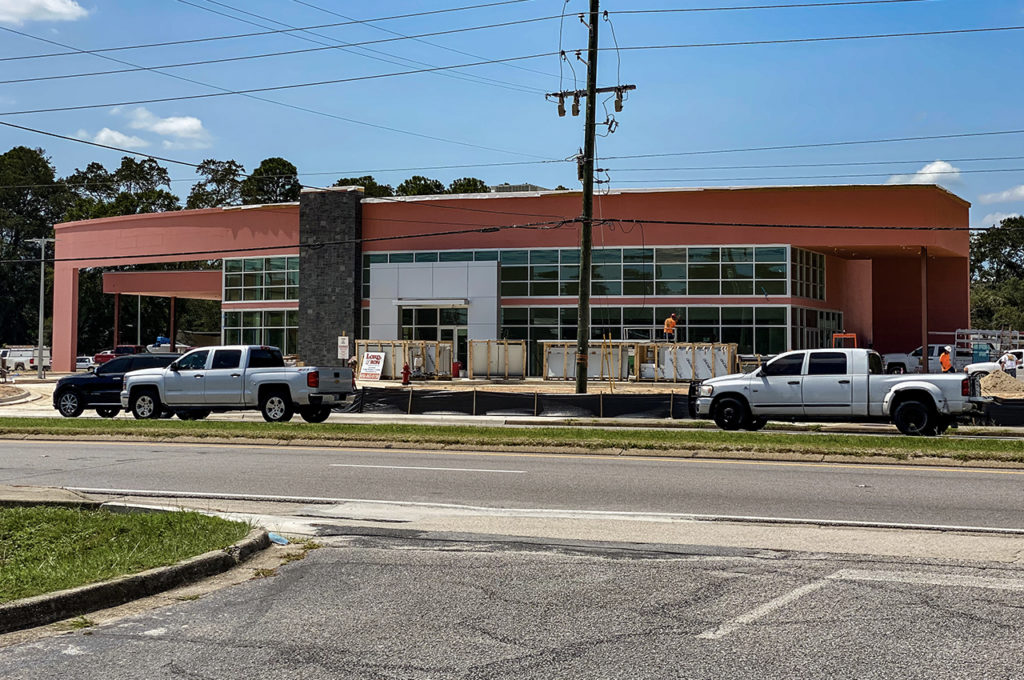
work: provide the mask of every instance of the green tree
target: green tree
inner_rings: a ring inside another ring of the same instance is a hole
[[[973,235],[971,242],[971,323],[976,328],[1009,328],[1024,331],[1024,215],[1003,219],[999,225]]]
[[[194,209],[236,205],[241,203],[241,188],[245,168],[234,160],[220,161],[213,159],[207,159],[201,162],[195,172],[205,177],[192,187],[186,202],[186,209]]]
[[[399,184],[396,190],[396,194],[400,196],[433,195],[441,194],[445,193],[444,185],[438,180],[425,177],[423,176],[415,175]]]
[[[263,160],[250,176],[241,182],[240,192],[242,201],[246,204],[266,204],[298,201],[302,186],[298,179],[296,166],[281,157],[271,157]]]
[[[385,184],[379,184],[371,175],[355,178],[341,178],[332,186],[360,186],[364,187],[364,195],[367,197],[391,197],[395,195],[395,190],[391,185]]]
[[[37,342],[38,306],[39,247],[27,239],[53,237],[53,224],[60,222],[70,198],[67,188],[57,180],[55,170],[43,150],[17,146],[0,155],[0,260],[15,260],[0,264],[0,344],[27,344]],[[52,276],[47,276],[48,286],[52,289]],[[48,257],[52,257],[52,245],[47,248]],[[52,299],[52,294],[46,294],[46,300]]]
[[[490,193],[490,187],[481,179],[470,177],[464,177],[452,181],[448,186],[447,193],[452,194]]]
[[[125,155],[116,171],[110,172],[100,163],[92,162],[83,170],[77,169],[64,180],[75,197],[64,216],[65,221],[81,220],[115,216],[179,210],[180,204],[177,196],[170,192],[170,180],[168,170],[150,158],[139,161]]]

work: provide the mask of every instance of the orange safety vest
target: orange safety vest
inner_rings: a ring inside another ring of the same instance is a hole
[[[948,372],[952,369],[952,364],[949,353],[943,352],[940,356],[940,362],[943,372]]]
[[[664,323],[664,334],[673,333],[677,324],[676,320],[669,316]]]

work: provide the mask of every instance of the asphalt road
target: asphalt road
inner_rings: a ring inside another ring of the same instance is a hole
[[[599,549],[529,548],[509,544],[345,539],[309,553],[304,560],[280,567],[276,576],[254,580],[206,596],[85,630],[6,648],[0,656],[0,677],[21,680],[233,679],[237,678],[498,679],[787,679],[792,678],[869,679],[1024,678],[1024,571],[1013,569],[929,563],[899,564],[883,560],[699,549],[675,554],[633,554]]]
[[[572,456],[549,454],[444,452],[192,444],[0,441],[0,483],[133,490],[242,494],[456,504],[492,508],[575,510],[713,515],[1024,529],[1024,470],[738,461]]]

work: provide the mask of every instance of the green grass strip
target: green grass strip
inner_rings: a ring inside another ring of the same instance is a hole
[[[916,456],[932,456],[960,460],[982,460],[1024,462],[1024,449],[1019,441],[970,439],[955,436],[919,437],[769,432],[726,432],[702,429],[657,430],[585,427],[544,427],[438,426],[407,424],[326,424],[204,421],[161,421],[0,418],[0,434],[29,435],[105,435],[120,439],[136,437],[152,439],[197,438],[238,438],[279,441],[313,441],[325,443],[368,442],[415,445],[420,444],[485,446],[568,447],[591,449],[625,449],[659,451],[745,452],[831,454],[862,456],[878,455],[904,459]]]
[[[39,506],[31,507],[0,508],[0,603],[40,594],[61,590],[171,564],[212,550],[225,548],[245,537],[249,530],[249,525],[190,512],[148,513],[112,513],[108,511]]]

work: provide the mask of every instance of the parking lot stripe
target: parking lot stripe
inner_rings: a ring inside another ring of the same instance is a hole
[[[903,572],[871,570],[843,569],[829,576],[830,580],[861,581],[941,586],[948,587],[967,587],[1006,590],[1024,591],[1024,580],[989,577],[925,573]]]
[[[781,596],[769,601],[754,609],[740,616],[730,620],[713,629],[707,630],[696,636],[699,638],[712,640],[721,638],[756,620],[765,616],[808,594],[820,589],[829,583],[829,579],[823,579],[799,587]]]

